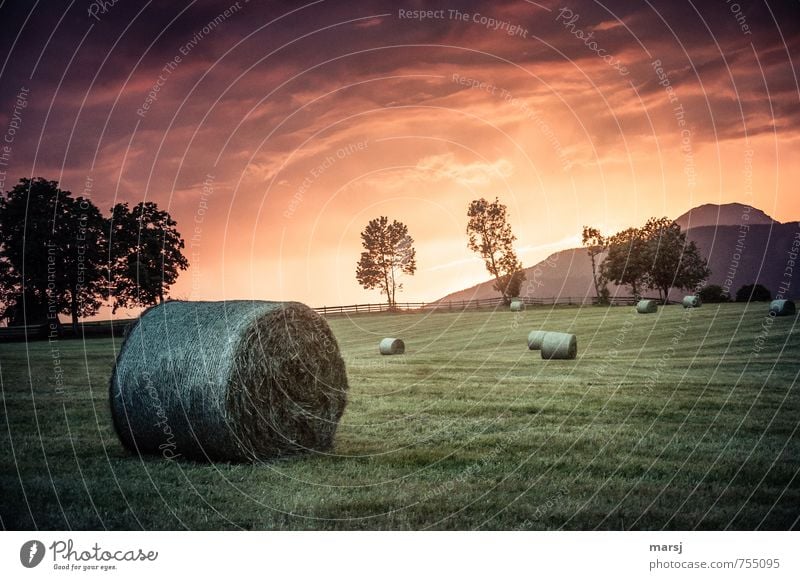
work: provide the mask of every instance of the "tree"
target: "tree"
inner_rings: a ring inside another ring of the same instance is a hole
[[[180,271],[188,268],[188,261],[182,253],[185,243],[176,227],[176,223],[167,211],[159,210],[157,204],[150,202],[142,202],[130,209],[127,203],[116,204],[112,209],[109,234],[113,309],[132,306],[146,306],[164,302],[164,298],[170,287],[177,279]]]
[[[469,220],[467,227],[469,249],[479,254],[484,261],[487,269],[495,278],[494,289],[501,293],[505,303],[510,303],[510,298],[519,296],[522,284],[526,276],[513,248],[513,243],[516,239],[507,220],[507,209],[496,197],[494,202],[489,202],[483,198],[471,202],[467,213]]]
[[[606,250],[606,241],[598,229],[588,226],[583,226],[582,239],[582,245],[587,248],[587,253],[590,257],[592,269],[594,287],[599,304],[607,302],[607,296],[608,292],[598,275],[596,258]]]
[[[704,287],[697,293],[703,303],[721,303],[728,302],[729,298],[725,290],[721,286],[712,284]]]
[[[49,319],[58,325],[58,313],[70,314],[73,328],[77,333],[79,317],[94,315],[98,310],[106,291],[106,222],[97,207],[88,199],[72,197],[71,192],[59,189],[58,182],[39,178],[32,179],[24,178],[0,200],[0,266],[0,297],[6,305],[4,315],[13,324],[28,324],[44,322]]]
[[[601,265],[601,271],[604,278],[619,284],[629,285],[634,296],[638,297],[641,290],[646,288],[657,289],[662,300],[666,300],[670,289],[676,288],[694,291],[698,284],[707,279],[710,274],[706,260],[702,258],[694,242],[687,241],[685,233],[681,231],[680,226],[667,218],[650,218],[642,228],[629,228],[611,237],[608,241],[608,255]]]
[[[772,300],[771,291],[761,284],[744,285],[736,292],[736,302],[767,302]]]
[[[629,228],[610,237],[607,241],[608,254],[600,266],[601,275],[604,280],[611,281],[618,285],[630,285],[632,296],[640,297],[640,290],[643,286],[648,267],[646,256],[646,240],[642,231],[637,228]]]
[[[390,223],[386,215],[369,221],[361,235],[364,250],[357,265],[356,274],[357,281],[366,289],[380,288],[381,293],[386,294],[389,307],[394,308],[396,291],[403,288],[398,279],[402,274],[413,275],[416,270],[414,240],[408,233],[407,225],[395,220]]]
[[[688,240],[678,224],[666,217],[650,218],[642,229],[645,245],[645,255],[648,265],[644,280],[648,287],[659,290],[659,297],[663,300],[667,300],[670,288],[675,288],[692,291],[711,274],[706,260],[701,256],[695,243]]]

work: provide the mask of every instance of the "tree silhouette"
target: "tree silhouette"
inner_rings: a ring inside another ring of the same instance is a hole
[[[650,218],[642,228],[629,228],[608,239],[608,253],[601,266],[602,277],[621,285],[630,285],[633,296],[638,297],[642,289],[647,288],[658,290],[661,299],[666,301],[670,288],[693,290],[710,275],[706,260],[700,254],[694,242],[687,241],[685,233],[681,231],[680,226],[670,219],[664,218]]]
[[[505,303],[510,303],[510,298],[519,296],[522,283],[525,279],[525,274],[513,248],[513,243],[516,239],[507,220],[507,207],[496,198],[494,202],[489,202],[483,198],[471,202],[467,213],[469,220],[467,227],[468,248],[481,256],[489,273],[495,277],[494,289],[501,293]]]
[[[176,223],[167,211],[159,210],[157,204],[150,202],[142,202],[129,209],[127,202],[113,206],[110,224],[110,250],[113,309],[132,306],[145,306],[162,303],[169,288],[177,279],[180,270],[188,268],[188,261],[182,253],[185,243],[176,227]]]
[[[402,284],[397,280],[401,274],[413,275],[416,270],[414,240],[408,233],[408,227],[395,219],[391,224],[386,216],[381,216],[370,221],[361,234],[363,249],[356,270],[357,281],[366,289],[379,288],[387,297],[389,307],[394,308],[396,291],[402,289]]]
[[[106,222],[98,209],[90,200],[80,197],[74,198],[71,192],[59,189],[58,182],[39,177],[34,179],[24,178],[0,200],[0,298],[6,305],[5,316],[13,324],[33,324],[49,321],[58,325],[58,313],[70,314],[73,328],[77,333],[79,317],[96,314],[106,293],[107,268],[106,257]]]
[[[601,274],[604,279],[611,281],[618,285],[627,285],[631,288],[631,292],[634,297],[640,296],[640,290],[643,285],[648,266],[645,253],[646,247],[646,241],[642,231],[637,228],[628,228],[608,238],[608,253],[600,268]]]
[[[670,287],[685,290],[693,290],[710,275],[706,260],[700,256],[698,249],[693,241],[687,241],[686,235],[674,221],[665,217],[660,218],[650,218],[642,229],[646,242],[646,250],[645,255],[648,262],[648,267],[645,277],[645,282],[650,288],[657,289],[662,300],[667,300]]]
[[[598,276],[598,271],[597,256],[603,253],[606,249],[607,242],[598,229],[588,226],[583,226],[582,237],[582,245],[587,248],[587,253],[590,257],[592,269],[594,287],[596,292],[598,303],[602,303],[607,302],[608,298],[607,296],[608,292],[604,283],[601,284],[601,277]]]

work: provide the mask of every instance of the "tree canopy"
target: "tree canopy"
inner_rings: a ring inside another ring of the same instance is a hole
[[[363,249],[356,270],[357,281],[366,289],[378,289],[387,296],[388,305],[394,308],[396,294],[403,286],[399,278],[403,275],[413,275],[416,270],[414,239],[409,235],[407,225],[394,219],[390,224],[388,216],[381,216],[370,221],[361,234]]]
[[[646,245],[646,258],[648,265],[644,281],[648,287],[659,291],[660,298],[667,299],[670,288],[693,291],[710,275],[706,260],[700,256],[699,250],[693,241],[687,241],[686,235],[677,223],[666,217],[650,218],[643,228]]]
[[[185,243],[176,227],[176,223],[167,211],[160,210],[154,202],[141,202],[130,209],[127,203],[119,203],[112,208],[110,224],[110,250],[113,305],[115,310],[120,307],[145,306],[163,302],[170,286],[176,282],[180,270],[188,269],[188,261],[182,253]]]
[[[47,320],[56,321],[59,313],[70,314],[73,325],[77,327],[78,317],[95,315],[107,293],[106,233],[105,221],[97,207],[90,200],[80,197],[74,198],[71,192],[59,189],[57,182],[39,178],[32,179],[24,178],[0,200],[0,263],[4,266],[0,274],[0,297],[7,306],[5,316],[13,323],[39,323]]]
[[[0,196],[0,301],[6,306],[0,315],[12,324],[58,323],[58,314],[68,314],[76,331],[79,318],[96,314],[106,299],[111,299],[115,309],[121,306],[146,306],[161,301],[182,270],[189,266],[182,252],[184,243],[171,216],[151,202],[139,203],[131,209],[124,203],[112,207],[112,218],[107,219],[90,199],[75,197],[69,191],[60,189],[57,182],[38,177],[33,179],[24,178],[8,192]]]
[[[512,298],[520,295],[522,283],[526,278],[522,265],[517,256],[512,244],[516,239],[508,222],[507,209],[496,197],[493,203],[481,198],[471,202],[468,208],[467,215],[469,219],[466,231],[468,236],[468,248],[481,256],[489,273],[495,277],[494,289],[500,293],[507,304]]]
[[[710,274],[706,261],[701,255],[695,243],[687,240],[686,235],[676,223],[667,217],[649,219],[642,228],[627,228],[608,239],[608,253],[601,266],[602,277],[619,285],[628,285],[633,295],[638,297],[644,289],[657,290],[661,299],[666,300],[671,288],[694,291]]]
[[[600,268],[603,278],[619,285],[626,285],[630,287],[632,295],[638,297],[643,287],[648,265],[646,255],[646,240],[642,231],[638,228],[628,228],[608,238],[608,253]]]

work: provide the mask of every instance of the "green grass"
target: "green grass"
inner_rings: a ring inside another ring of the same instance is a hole
[[[800,527],[800,395],[797,380],[800,363],[800,335],[795,317],[775,319],[759,343],[767,305],[728,305],[686,311],[673,305],[654,315],[636,315],[631,308],[540,308],[521,313],[499,312],[373,315],[330,320],[348,366],[350,397],[332,455],[295,458],[258,466],[174,462],[128,455],[119,445],[109,421],[107,385],[118,343],[102,339],[0,345],[3,417],[0,456],[0,517],[5,528],[148,529],[784,529]],[[580,339],[577,361],[544,361],[524,347],[528,330],[542,328],[575,332]],[[380,357],[376,345],[383,336],[400,336],[407,342],[406,356]],[[54,378],[53,347],[57,348],[64,379],[62,390]]]

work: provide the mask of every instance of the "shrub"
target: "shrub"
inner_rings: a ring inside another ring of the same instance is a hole
[[[772,300],[772,296],[770,290],[760,284],[743,285],[736,293],[736,302],[749,302],[753,301],[758,302],[768,302]]]
[[[706,286],[699,291],[698,295],[703,303],[721,303],[728,302],[729,298],[724,290],[721,286],[712,284]]]

